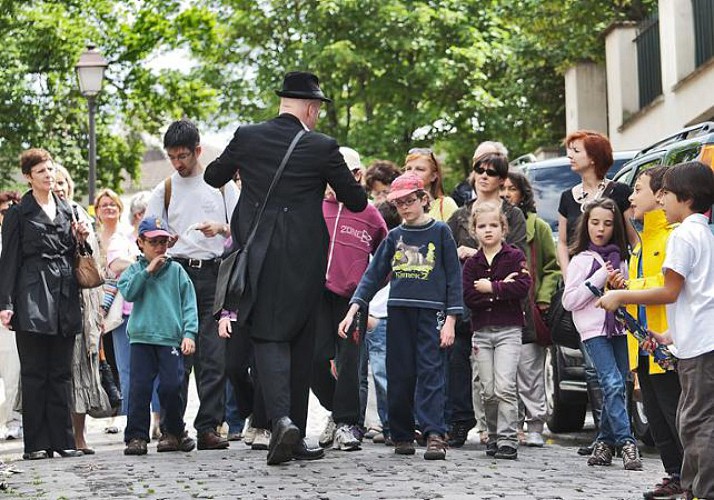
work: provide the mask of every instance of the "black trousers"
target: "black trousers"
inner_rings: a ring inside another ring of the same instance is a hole
[[[43,450],[62,450],[75,448],[70,412],[72,384],[72,371],[71,366],[75,340],[74,336],[67,337],[24,332],[16,332],[16,341],[21,367],[22,414],[24,439],[24,451],[28,453]]]
[[[651,434],[661,458],[665,471],[669,474],[680,474],[683,460],[683,449],[678,434],[676,416],[681,390],[678,373],[674,371],[649,375],[649,357],[640,356],[637,371],[639,383],[643,398],[644,409],[647,417]]]
[[[448,351],[447,380],[447,399],[445,415],[447,425],[457,422],[463,422],[475,425],[475,419],[472,396],[472,371],[470,358],[472,350],[470,324],[459,319],[457,327],[454,344]]]
[[[235,394],[240,417],[244,419],[252,415],[251,425],[256,428],[269,429],[269,425],[262,394],[255,368],[253,348],[248,327],[238,327],[234,321],[231,337],[226,341],[226,375],[230,381]]]
[[[300,430],[304,438],[306,429],[308,404],[314,346],[314,320],[310,320],[303,327],[290,341],[280,342],[266,342],[253,339],[253,344],[255,363],[260,389],[263,395],[267,416],[271,424],[283,417],[288,416]]]
[[[337,333],[338,326],[349,308],[349,298],[339,296],[325,289],[316,315],[315,351],[313,364],[311,388],[323,407],[332,412],[333,419],[336,423],[354,425],[360,420],[360,388],[359,383],[360,341],[352,338],[343,339]],[[367,314],[361,313],[360,336],[365,335]],[[337,378],[333,376],[330,362],[333,358],[336,362]]]
[[[184,405],[182,416],[185,412],[191,371],[195,368],[196,382],[199,399],[199,409],[193,425],[199,434],[214,430],[223,423],[225,408],[225,373],[226,345],[225,340],[219,337],[217,331],[217,323],[212,313],[219,264],[205,264],[200,268],[194,268],[182,263],[195,288],[199,321],[199,331],[196,340],[196,349],[193,355],[184,357],[184,383],[182,389]]]

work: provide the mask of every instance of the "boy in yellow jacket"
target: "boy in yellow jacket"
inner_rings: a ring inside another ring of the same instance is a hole
[[[644,499],[673,498],[684,493],[680,481],[680,474],[683,458],[683,452],[676,425],[676,414],[681,388],[677,373],[673,370],[664,371],[645,350],[641,349],[636,339],[631,334],[628,338],[628,351],[631,370],[637,372],[650,431],[668,476],[652,490],[644,494]],[[629,265],[629,290],[639,290],[660,287],[664,284],[662,269],[667,241],[673,227],[667,220],[658,200],[666,167],[658,166],[645,171],[637,179],[632,194],[629,198],[635,219],[643,223],[639,244],[632,253]],[[662,334],[668,329],[665,305],[629,305],[627,309],[644,328]]]

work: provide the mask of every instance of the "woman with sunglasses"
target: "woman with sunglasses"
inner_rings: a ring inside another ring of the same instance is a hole
[[[413,148],[408,151],[403,170],[404,173],[411,172],[415,174],[421,178],[424,184],[424,189],[430,196],[432,201],[430,210],[428,215],[434,219],[445,222],[454,214],[458,208],[456,202],[450,197],[445,194],[443,186],[443,174],[439,163],[431,149],[425,148]]]
[[[55,166],[51,156],[46,150],[34,148],[24,151],[20,157],[21,172],[31,188],[6,214],[2,226],[3,247],[0,259],[0,321],[4,327],[14,329],[21,367],[21,378],[24,460],[48,459],[56,453],[63,457],[74,457],[83,455],[75,447],[71,421],[72,357],[76,338],[83,329],[78,285],[75,275],[74,255],[78,242],[84,242],[89,232],[84,224],[74,222],[70,206],[54,194]]]
[[[22,425],[21,414],[15,410],[14,406],[19,389],[20,373],[20,363],[16,345],[14,332],[0,325],[0,378],[4,381],[5,395],[5,400],[0,406],[0,439],[20,439],[22,435]],[[4,217],[12,205],[20,202],[20,196],[17,192],[5,191],[0,194],[0,228],[2,225]],[[2,247],[2,241],[0,237],[0,250]]]
[[[482,143],[474,152],[473,170],[469,177],[469,181],[476,197],[467,202],[453,214],[448,223],[457,244],[457,251],[462,264],[476,253],[480,246],[471,231],[470,224],[472,210],[477,204],[486,203],[499,204],[507,220],[509,229],[505,241],[525,252],[526,228],[525,218],[522,212],[500,197],[500,190],[508,175],[509,166],[507,156],[492,150],[490,145],[485,147]],[[448,390],[447,421],[450,425],[449,446],[458,447],[464,444],[469,431],[475,425],[480,434],[481,442],[485,444],[488,438],[481,394],[478,367],[471,357],[471,334],[469,318],[465,317],[459,321],[455,343],[449,355],[449,385]]]

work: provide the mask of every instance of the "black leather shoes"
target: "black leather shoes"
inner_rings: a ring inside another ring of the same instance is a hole
[[[275,465],[293,460],[293,450],[301,439],[300,432],[289,417],[282,417],[274,423],[268,452],[267,461],[267,465]]]
[[[49,455],[46,451],[42,450],[38,451],[31,452],[25,453],[24,453],[22,457],[25,460],[34,460],[47,459]]]
[[[304,439],[299,441],[297,445],[293,449],[293,460],[315,460],[323,458],[325,454],[324,449],[320,447],[313,448],[309,448],[306,443]]]
[[[53,453],[57,453],[60,457],[65,458],[71,458],[80,457],[85,454],[80,450],[72,449],[67,449],[65,450],[54,450],[48,452],[48,456],[52,456]]]

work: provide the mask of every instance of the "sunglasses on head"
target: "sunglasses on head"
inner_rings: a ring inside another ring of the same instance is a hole
[[[420,154],[429,155],[433,154],[433,151],[429,148],[411,148],[408,152],[408,154]]]
[[[485,169],[479,165],[476,165],[473,169],[473,170],[476,174],[480,175],[484,173],[489,177],[500,177],[500,175],[496,170],[492,169]]]

